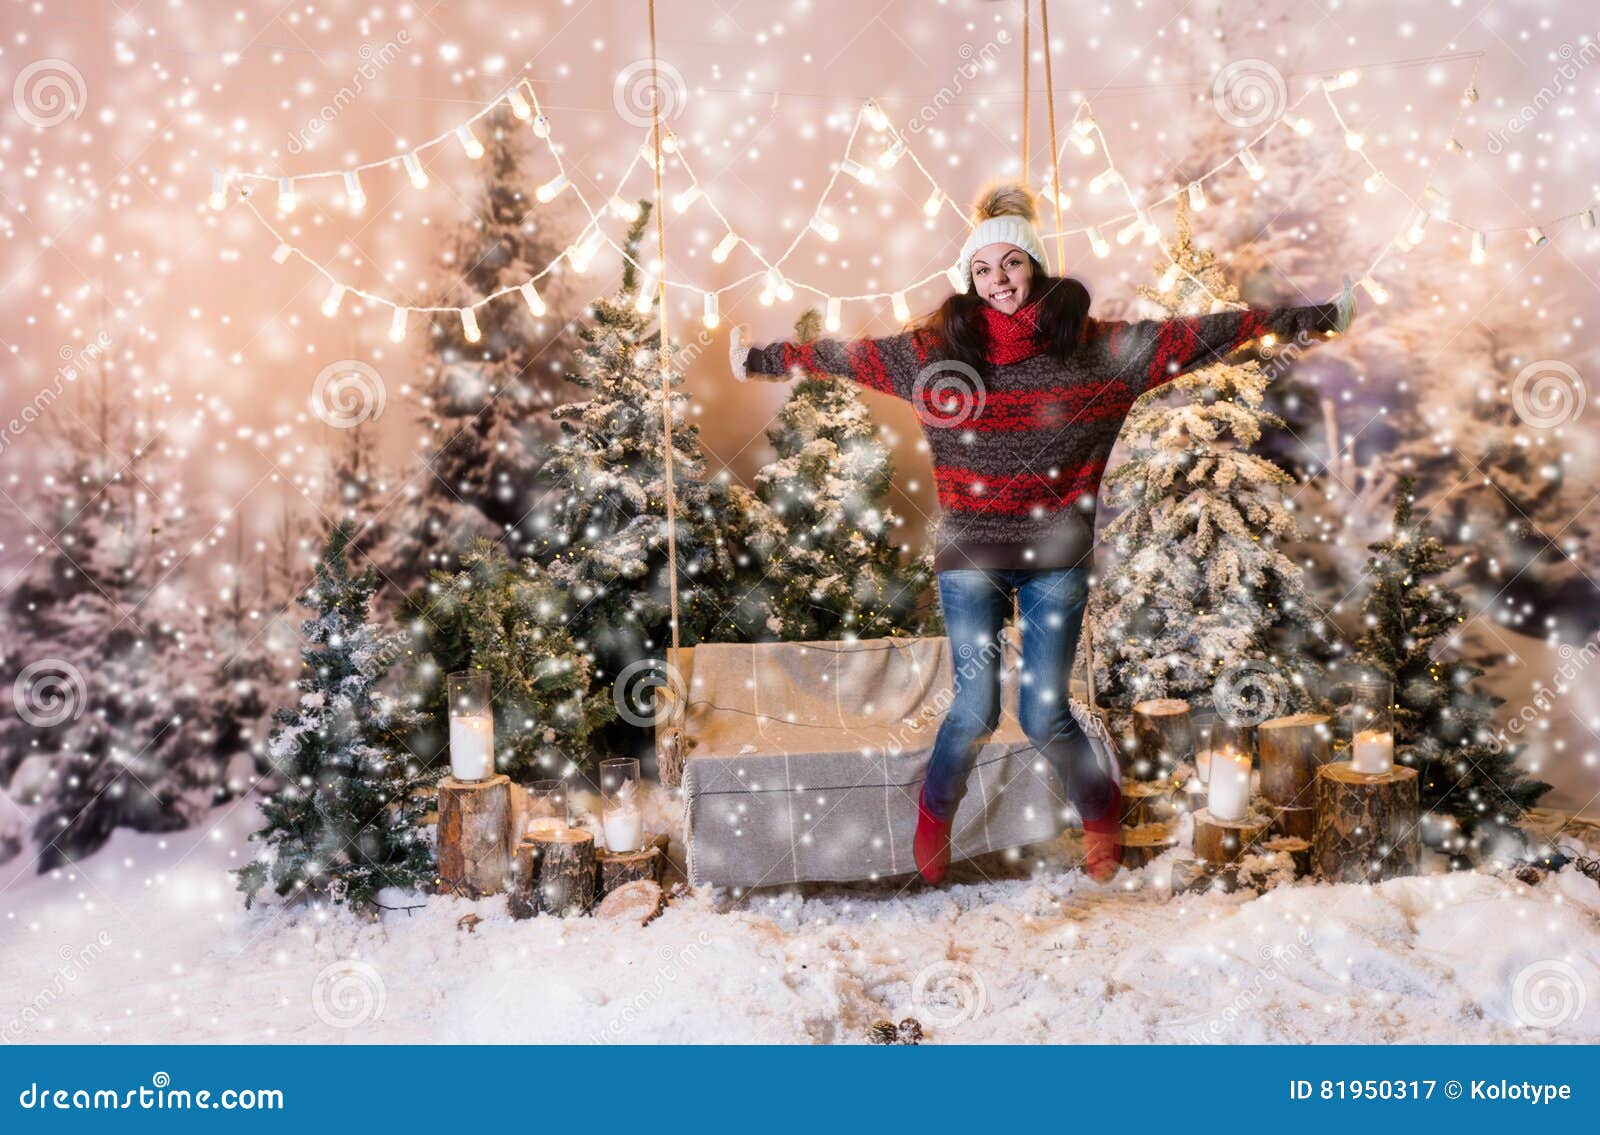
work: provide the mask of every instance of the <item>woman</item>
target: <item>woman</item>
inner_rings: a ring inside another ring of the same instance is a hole
[[[935,570],[953,661],[954,700],[937,733],[921,792],[914,855],[920,874],[932,884],[941,881],[949,862],[951,824],[982,741],[999,723],[999,634],[1015,593],[1023,631],[1020,724],[1050,764],[1085,826],[1086,871],[1101,884],[1110,881],[1120,868],[1120,780],[1114,769],[1103,768],[1069,711],[1065,691],[1087,599],[1097,488],[1121,424],[1137,397],[1186,372],[1219,360],[1268,334],[1286,340],[1345,332],[1354,311],[1349,279],[1337,303],[1132,322],[1093,320],[1087,290],[1075,279],[1050,277],[1031,198],[1022,186],[1000,183],[981,193],[959,263],[970,290],[950,296],[922,322],[889,338],[749,346],[747,326],[734,327],[730,355],[736,378],[778,381],[807,374],[840,375],[914,405],[931,451],[941,515],[935,535]]]

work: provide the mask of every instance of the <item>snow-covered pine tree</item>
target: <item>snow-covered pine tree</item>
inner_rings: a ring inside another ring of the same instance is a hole
[[[19,712],[0,717],[0,778],[31,812],[40,872],[86,857],[100,848],[118,827],[157,833],[182,828],[209,802],[220,773],[208,709],[212,667],[204,660],[203,621],[179,572],[189,515],[183,495],[163,475],[171,460],[160,433],[143,434],[137,384],[111,380],[112,359],[103,355],[97,379],[80,377],[77,414],[49,419],[48,463],[36,481],[22,544],[30,559],[5,588],[1,681],[15,693]]]
[[[854,384],[809,376],[795,383],[774,427],[766,432],[777,456],[755,474],[756,496],[769,508],[777,524],[763,529],[758,548],[765,560],[766,580],[763,589],[771,606],[765,629],[787,641],[874,638],[920,632],[933,575],[925,558],[908,558],[908,550],[893,541],[901,522],[888,505],[893,463]],[[795,324],[799,343],[816,338],[821,329],[821,314],[810,308]]]
[[[264,845],[253,861],[235,873],[248,907],[267,885],[278,895],[321,896],[359,908],[371,905],[382,887],[412,887],[432,877],[432,849],[421,823],[426,804],[415,793],[429,778],[408,748],[409,737],[425,718],[379,689],[391,666],[406,650],[405,635],[383,632],[369,621],[369,605],[377,585],[377,573],[369,568],[357,578],[350,575],[348,557],[357,524],[345,519],[330,529],[313,582],[300,600],[315,616],[303,622],[302,670],[297,704],[276,709],[267,752],[282,785],[260,804],[265,825],[251,837]]]
[[[1128,459],[1103,479],[1105,501],[1121,510],[1104,532],[1116,555],[1092,604],[1098,691],[1109,704],[1125,706],[1149,697],[1177,697],[1197,702],[1212,698],[1220,679],[1287,712],[1314,699],[1316,668],[1304,651],[1309,636],[1327,633],[1305,592],[1300,570],[1278,545],[1299,535],[1282,490],[1293,481],[1280,467],[1250,451],[1264,431],[1280,421],[1262,408],[1264,390],[1273,377],[1271,367],[1254,358],[1222,362],[1181,376],[1135,403],[1121,431]],[[1194,245],[1187,206],[1180,200],[1170,254],[1184,271],[1168,277],[1166,289],[1142,286],[1139,291],[1168,317],[1202,313],[1211,302],[1199,284],[1220,300],[1237,301],[1236,290],[1211,250]]]
[[[1396,761],[1418,770],[1425,841],[1457,857],[1519,851],[1521,818],[1551,786],[1523,774],[1515,765],[1520,746],[1503,745],[1494,735],[1491,713],[1505,700],[1476,688],[1474,682],[1485,671],[1465,661],[1448,657],[1451,638],[1469,613],[1460,595],[1439,580],[1458,563],[1425,522],[1413,515],[1413,479],[1404,475],[1397,486],[1392,535],[1371,545],[1368,573],[1371,585],[1363,606],[1367,628],[1357,643],[1352,662],[1385,674],[1394,682]]]
[[[531,555],[573,600],[568,626],[573,638],[597,663],[594,680],[611,684],[628,664],[663,655],[670,643],[663,394],[658,353],[661,338],[651,303],[642,314],[635,305],[638,276],[632,264],[650,212],[647,202],[628,233],[621,289],[612,298],[594,300],[582,329],[577,369],[568,380],[588,391],[589,399],[560,406],[551,413],[563,429],[540,474],[544,502],[534,519]],[[687,646],[703,641],[748,641],[760,635],[767,610],[757,591],[757,558],[749,552],[760,509],[752,494],[723,473],[707,478],[699,429],[687,420],[688,395],[675,391],[671,398],[681,642]],[[683,381],[675,367],[673,385]]]
[[[407,600],[405,623],[413,628],[419,652],[425,655],[420,675],[423,684],[422,703],[439,724],[448,721],[444,675],[469,669],[487,673],[492,681],[496,770],[521,781],[563,777],[588,765],[591,733],[617,715],[609,690],[591,690],[591,660],[574,645],[566,627],[570,602],[527,557],[514,563],[496,546],[481,537],[462,557],[459,572],[434,572],[434,587]],[[442,753],[448,737],[441,728],[435,738]]]
[[[569,291],[558,267],[535,285],[550,314],[535,317],[527,304],[514,294],[494,304],[491,315],[480,320],[481,341],[468,344],[458,320],[433,323],[419,401],[421,471],[405,482],[405,502],[391,538],[374,555],[386,578],[404,592],[425,584],[432,569],[450,569],[478,535],[508,539],[514,551],[528,538],[522,523],[537,500],[532,491],[538,466],[555,429],[546,418],[572,346],[565,326],[556,314]],[[549,208],[536,206],[532,187],[541,180],[527,127],[497,113],[485,133],[480,192],[474,217],[450,237],[441,259],[441,304],[458,307],[530,281],[558,257],[564,245],[551,227]]]

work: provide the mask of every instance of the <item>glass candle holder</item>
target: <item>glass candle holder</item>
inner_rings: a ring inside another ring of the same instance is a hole
[[[1350,699],[1343,710],[1350,739],[1352,768],[1358,772],[1377,775],[1392,772],[1394,761],[1394,728],[1392,683],[1388,679],[1379,677],[1362,677],[1349,682]]]
[[[494,776],[494,732],[490,680],[487,673],[480,671],[451,672],[447,677],[447,690],[450,721],[450,757],[451,775],[459,781],[480,781]]]
[[[1209,784],[1210,769],[1214,754],[1224,754],[1232,756],[1251,754],[1254,749],[1251,726],[1232,722],[1218,714],[1205,713],[1195,715],[1193,722],[1195,737],[1195,759],[1196,775],[1202,784]]]
[[[633,758],[615,758],[602,761],[599,766],[602,809],[602,826],[607,851],[617,853],[641,850],[644,840],[639,760]]]
[[[566,785],[560,780],[538,780],[527,786],[527,809],[523,833],[530,834],[569,828]]]

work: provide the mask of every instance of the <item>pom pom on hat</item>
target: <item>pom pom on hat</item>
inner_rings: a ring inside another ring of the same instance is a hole
[[[974,228],[962,248],[958,269],[970,290],[971,284],[971,258],[981,249],[994,243],[1010,243],[1030,255],[1041,271],[1048,271],[1044,247],[1033,226],[1038,216],[1033,196],[1025,186],[1014,182],[991,182],[983,188],[974,202],[972,213]]]

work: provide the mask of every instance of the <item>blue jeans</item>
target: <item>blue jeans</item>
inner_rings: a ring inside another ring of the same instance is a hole
[[[1114,774],[1100,762],[1069,710],[1068,680],[1088,595],[1088,568],[1052,570],[947,570],[936,575],[950,645],[955,699],[937,732],[923,788],[923,802],[930,812],[942,818],[953,816],[984,738],[998,726],[1001,710],[1001,628],[1012,610],[1011,593],[1015,590],[1021,619],[1022,665],[1019,694],[1021,728],[1054,770],[1064,794],[1084,820],[1099,819],[1111,803]]]

